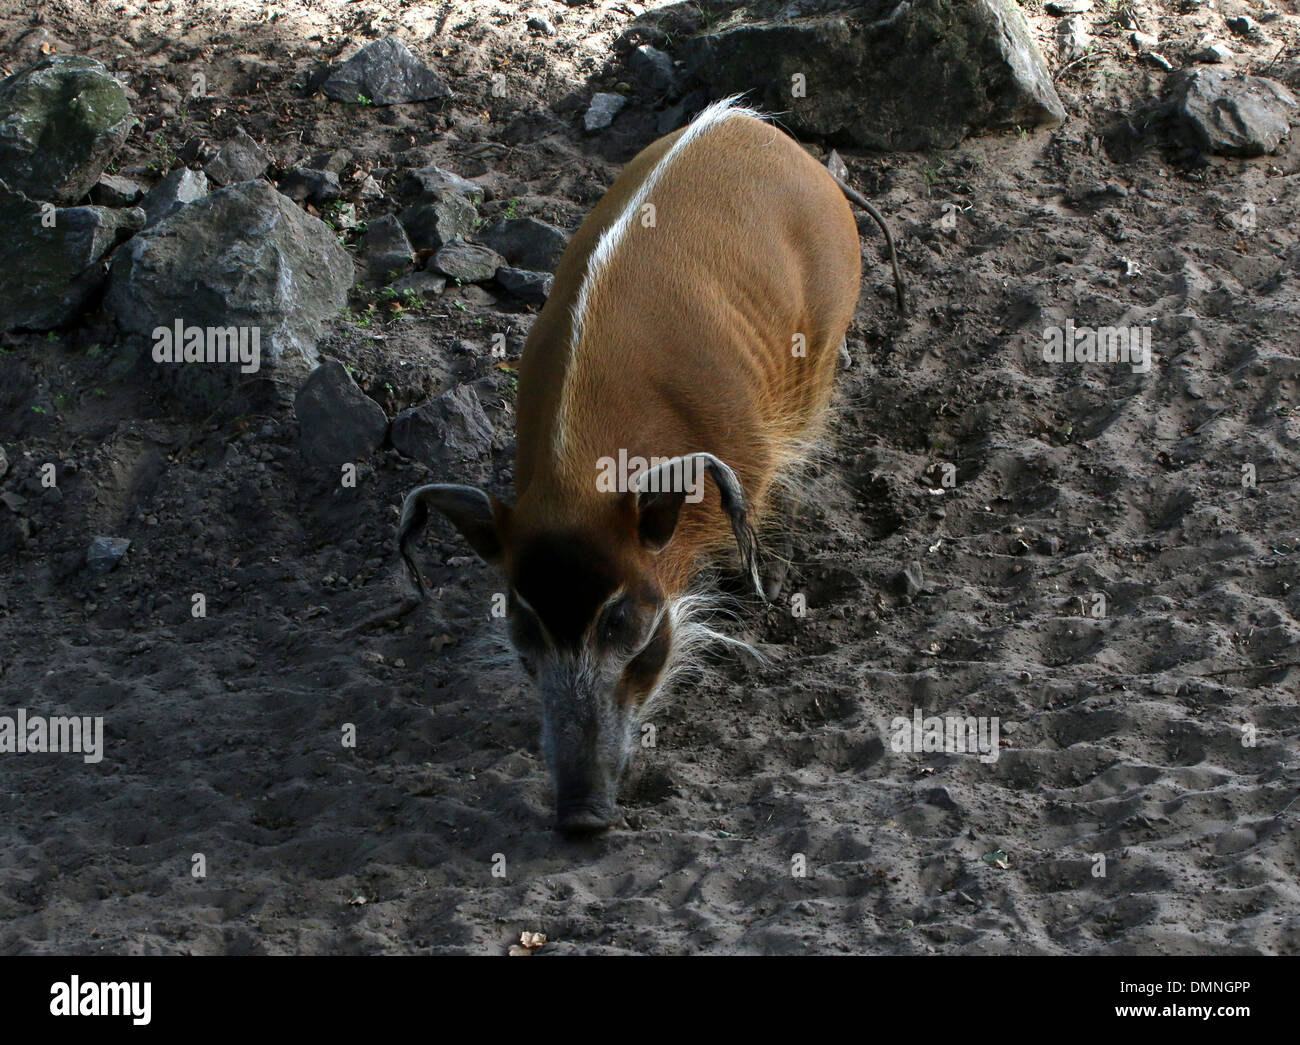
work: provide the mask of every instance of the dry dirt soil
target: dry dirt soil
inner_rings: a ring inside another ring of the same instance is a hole
[[[1136,54],[1112,4],[1089,13],[1101,50],[1071,67],[1056,58],[1052,18],[1033,0],[1025,6],[1070,114],[1059,129],[984,134],[934,155],[844,153],[853,180],[895,224],[914,311],[898,320],[874,227],[863,224],[865,278],[827,452],[815,468],[787,588],[808,611],[741,601],[727,631],[760,647],[768,663],[721,652],[666,705],[623,793],[624,827],[586,843],[553,835],[535,699],[507,656],[489,605],[501,582],[440,524],[422,550],[437,598],[402,619],[365,624],[409,592],[390,548],[401,494],[431,477],[481,482],[508,496],[513,458],[513,375],[485,351],[491,333],[504,331],[515,357],[535,315],[478,288],[455,288],[426,308],[391,313],[362,292],[321,343],[391,415],[461,381],[473,381],[498,432],[482,469],[449,475],[382,450],[350,491],[304,464],[291,407],[216,419],[185,415],[131,364],[102,314],[54,336],[11,335],[0,346],[0,433],[22,538],[0,565],[0,711],[104,716],[108,754],[97,766],[71,756],[5,756],[0,763],[0,953],[504,953],[525,929],[547,934],[545,953],[1300,953],[1300,570],[1300,242],[1300,144],[1256,160],[1200,160],[1170,140],[1150,112],[1169,73]],[[284,167],[322,149],[351,149],[356,169],[390,172],[433,161],[485,185],[485,214],[534,214],[572,231],[629,157],[655,137],[656,101],[639,96],[604,134],[585,136],[579,119],[592,92],[625,82],[612,43],[642,7],[629,3],[474,3],[7,0],[0,8],[0,74],[20,70],[43,48],[95,56],[129,83],[140,120],[116,167],[152,183],[198,138],[219,143],[241,125]],[[1203,37],[1227,41],[1241,67],[1299,87],[1297,3],[1137,3],[1134,7],[1175,67],[1189,64]],[[308,91],[319,65],[394,33],[450,82],[452,101],[385,108],[340,105]],[[1064,323],[1151,327],[1152,370],[1043,363],[1043,328]],[[915,710],[999,718],[999,758],[893,752],[890,721]],[[93,534],[130,537],[126,559],[103,578],[81,568]],[[1236,13],[1257,18],[1261,33],[1242,39],[1223,26]],[[39,486],[43,462],[59,465],[57,490]],[[195,72],[207,76],[207,97],[184,98]],[[904,591],[897,574],[917,562],[921,582]],[[528,29],[533,13],[553,20],[554,37]],[[207,618],[191,617],[192,593],[207,594]],[[343,723],[356,724],[356,748],[340,745]]]

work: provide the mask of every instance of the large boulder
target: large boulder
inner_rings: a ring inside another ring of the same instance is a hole
[[[1014,0],[794,0],[754,0],[678,46],[690,80],[707,88],[714,97],[746,91],[758,105],[782,114],[783,122],[798,134],[834,137],[869,149],[904,150],[951,146],[976,129],[1057,124],[1066,116],[1045,63]]]
[[[89,191],[126,138],[134,120],[125,90],[99,62],[81,56],[55,55],[0,81],[0,176],[13,189],[35,199],[67,204],[78,202]]]
[[[206,195],[186,205],[134,237],[117,252],[112,263],[106,303],[123,331],[157,348],[156,331],[163,328],[215,330],[240,329],[256,333],[259,346],[258,367],[314,366],[319,359],[315,344],[327,320],[345,306],[353,278],[353,261],[324,223],[308,215],[265,181],[248,181]],[[183,398],[205,404],[222,395],[241,375],[241,367],[207,360],[204,365],[157,364]]]
[[[451,94],[442,78],[418,61],[403,42],[395,37],[387,37],[367,45],[331,73],[322,85],[322,92],[335,101],[387,105],[441,99]]]
[[[46,330],[72,322],[104,282],[102,258],[120,241],[144,225],[144,212],[136,208],[121,210],[92,206],[57,209],[27,198],[0,181],[0,225],[7,233],[0,240],[0,270],[11,275],[0,282],[0,330],[27,329]]]

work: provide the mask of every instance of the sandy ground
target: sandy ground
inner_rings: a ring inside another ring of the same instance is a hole
[[[391,626],[352,629],[406,592],[390,548],[401,493],[434,474],[510,490],[514,380],[479,350],[489,330],[505,330],[516,354],[534,316],[470,287],[416,313],[337,320],[321,350],[346,362],[391,415],[458,381],[474,381],[498,430],[498,449],[479,474],[442,475],[383,450],[349,492],[312,476],[300,460],[291,410],[210,422],[183,416],[114,353],[113,331],[102,318],[55,337],[10,336],[0,357],[0,436],[31,535],[0,562],[0,711],[105,716],[107,757],[0,755],[0,953],[503,953],[524,929],[547,933],[545,953],[1300,953],[1300,717],[1299,243],[1300,145],[1259,160],[1198,163],[1164,144],[1140,117],[1167,74],[1137,58],[1101,3],[1090,18],[1109,54],[1062,71],[1046,14],[1026,4],[1071,116],[1058,130],[987,135],[935,155],[845,155],[854,179],[895,223],[915,314],[898,322],[874,232],[864,225],[866,276],[827,456],[816,469],[787,592],[806,598],[807,616],[745,602],[728,630],[759,645],[771,663],[720,655],[667,706],[623,793],[627,827],[590,842],[566,842],[548,831],[551,797],[537,748],[537,707],[488,612],[499,582],[443,527],[424,548],[437,600]],[[76,0],[54,0],[0,12],[0,67],[16,72],[40,45],[95,56],[129,79],[141,118],[117,166],[154,181],[192,137],[221,141],[241,124],[285,163],[345,145],[368,170],[436,161],[485,184],[491,212],[534,213],[572,230],[633,151],[654,138],[654,107],[636,102],[605,135],[584,137],[577,122],[589,92],[623,79],[604,64],[636,4],[122,3],[111,12]],[[1206,32],[1238,50],[1238,65],[1297,85],[1298,6],[1138,6],[1177,65]],[[378,109],[338,106],[302,90],[316,65],[394,31],[450,81],[453,103]],[[1044,364],[1042,330],[1063,322],[1150,327],[1156,359],[1151,371]],[[999,758],[892,751],[890,721],[923,713],[999,717]],[[134,540],[122,565],[101,579],[79,568],[88,537],[103,532]],[[1223,15],[1273,13],[1259,40],[1242,41],[1223,29]],[[169,104],[160,85],[184,87],[198,70],[213,84],[208,99]],[[524,25],[533,12],[552,18],[559,33],[543,40]],[[61,462],[56,494],[34,481],[43,461]],[[900,591],[897,573],[919,562],[920,590]],[[192,593],[207,593],[207,619],[190,617]],[[339,743],[345,722],[359,731],[355,750]],[[504,70],[507,98],[488,90]],[[1256,227],[1235,221],[1250,202]]]

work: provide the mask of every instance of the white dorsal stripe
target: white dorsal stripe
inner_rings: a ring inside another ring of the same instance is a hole
[[[609,267],[616,251],[665,172],[677,156],[708,131],[733,116],[741,115],[764,119],[761,113],[738,104],[741,95],[733,95],[710,105],[699,114],[643,180],[637,191],[627,202],[618,217],[605,229],[588,259],[585,273],[571,311],[571,334],[568,365],[561,393],[561,402],[555,437],[557,455],[564,449],[568,414],[568,393],[573,384],[569,379],[577,361],[577,354],[583,335],[585,320],[594,286]]]

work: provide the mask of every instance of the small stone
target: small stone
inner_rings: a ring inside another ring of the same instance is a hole
[[[922,591],[925,585],[923,571],[920,563],[912,560],[907,567],[895,574],[893,581],[893,586],[896,592],[911,597]]]
[[[343,193],[337,172],[300,167],[295,167],[288,171],[278,184],[279,191],[296,202],[309,202],[319,205],[339,198]]]
[[[362,391],[342,364],[336,360],[328,360],[312,372],[295,397],[295,411],[300,427],[300,446],[304,457],[315,466],[330,471],[369,456],[382,445],[388,429],[388,420],[382,408]]]
[[[929,790],[926,794],[924,800],[926,804],[952,811],[959,809],[957,804],[946,787],[937,787]]]
[[[436,299],[444,290],[447,282],[446,277],[429,271],[417,271],[408,274],[390,285],[400,298],[412,293],[425,302]]]
[[[481,230],[475,238],[505,257],[511,267],[537,272],[553,272],[558,265],[569,240],[564,232],[535,218],[527,217],[500,220]]]
[[[220,186],[228,186],[260,177],[269,164],[269,158],[261,146],[241,128],[237,126],[234,136],[222,145],[215,156],[205,165],[204,170],[210,181]]]
[[[391,432],[392,446],[405,456],[428,465],[451,465],[472,461],[487,455],[492,450],[493,430],[471,385],[464,384],[456,386],[429,403],[404,411],[394,419]]]
[[[526,20],[528,28],[548,36],[555,36],[557,31],[553,23],[544,17],[535,15]]]
[[[1086,13],[1091,10],[1093,6],[1092,0],[1049,0],[1045,5],[1045,9],[1048,14],[1058,17]]]
[[[131,539],[97,536],[92,538],[86,554],[86,564],[89,571],[95,574],[107,573],[115,568],[131,545]]]
[[[1226,19],[1226,23],[1229,28],[1240,35],[1247,35],[1255,33],[1260,29],[1259,24],[1253,19],[1248,16],[1243,15]]]
[[[471,233],[478,214],[472,202],[458,193],[447,192],[429,202],[419,203],[403,211],[400,215],[400,220],[412,245],[418,250],[436,250]]]
[[[455,241],[439,249],[432,259],[433,267],[438,271],[462,283],[479,283],[489,281],[506,262],[501,255],[487,247]]]
[[[440,200],[450,193],[464,198],[476,203],[482,200],[484,193],[483,187],[478,184],[435,165],[431,165],[409,171],[401,183],[401,193],[404,197],[419,196],[422,202],[429,200]]]
[[[402,225],[394,215],[385,215],[369,222],[363,241],[363,250],[369,272],[375,279],[386,280],[391,272],[403,273],[414,257],[414,251]]]
[[[1093,39],[1086,19],[1078,15],[1064,18],[1057,26],[1057,42],[1058,52],[1066,61],[1086,56]]]
[[[1235,56],[1233,51],[1223,44],[1217,42],[1207,46],[1196,55],[1197,61],[1207,64],[1226,64],[1231,62]]]
[[[1199,68],[1181,75],[1175,89],[1175,110],[1201,148],[1213,153],[1241,156],[1255,156],[1275,151],[1290,130],[1290,118],[1298,103],[1294,94],[1279,82],[1263,77],[1236,75],[1227,69]]]
[[[671,90],[675,85],[677,77],[672,59],[668,54],[649,45],[640,45],[628,56],[628,67],[639,80],[653,91],[662,92]]]
[[[627,99],[620,95],[602,92],[594,95],[584,118],[584,127],[587,133],[596,133],[609,127],[617,115],[627,105]]]
[[[134,205],[144,194],[145,190],[140,184],[127,178],[107,174],[103,174],[91,189],[91,197],[93,202],[99,205],[110,207],[122,207]]]
[[[434,72],[419,62],[404,43],[394,36],[369,43],[331,73],[320,88],[326,96],[337,101],[359,104],[388,105],[441,99],[451,94],[446,83]]]
[[[185,205],[206,195],[209,189],[207,177],[202,171],[195,171],[188,168],[182,168],[169,174],[146,194],[141,204],[146,216],[146,228],[154,225]]]
[[[1147,52],[1158,45],[1158,39],[1155,35],[1139,31],[1135,31],[1130,34],[1129,39],[1133,46],[1138,49]]]
[[[550,273],[541,273],[505,266],[498,268],[495,281],[505,290],[513,296],[524,302],[541,305],[545,303],[552,289],[554,278]]]

